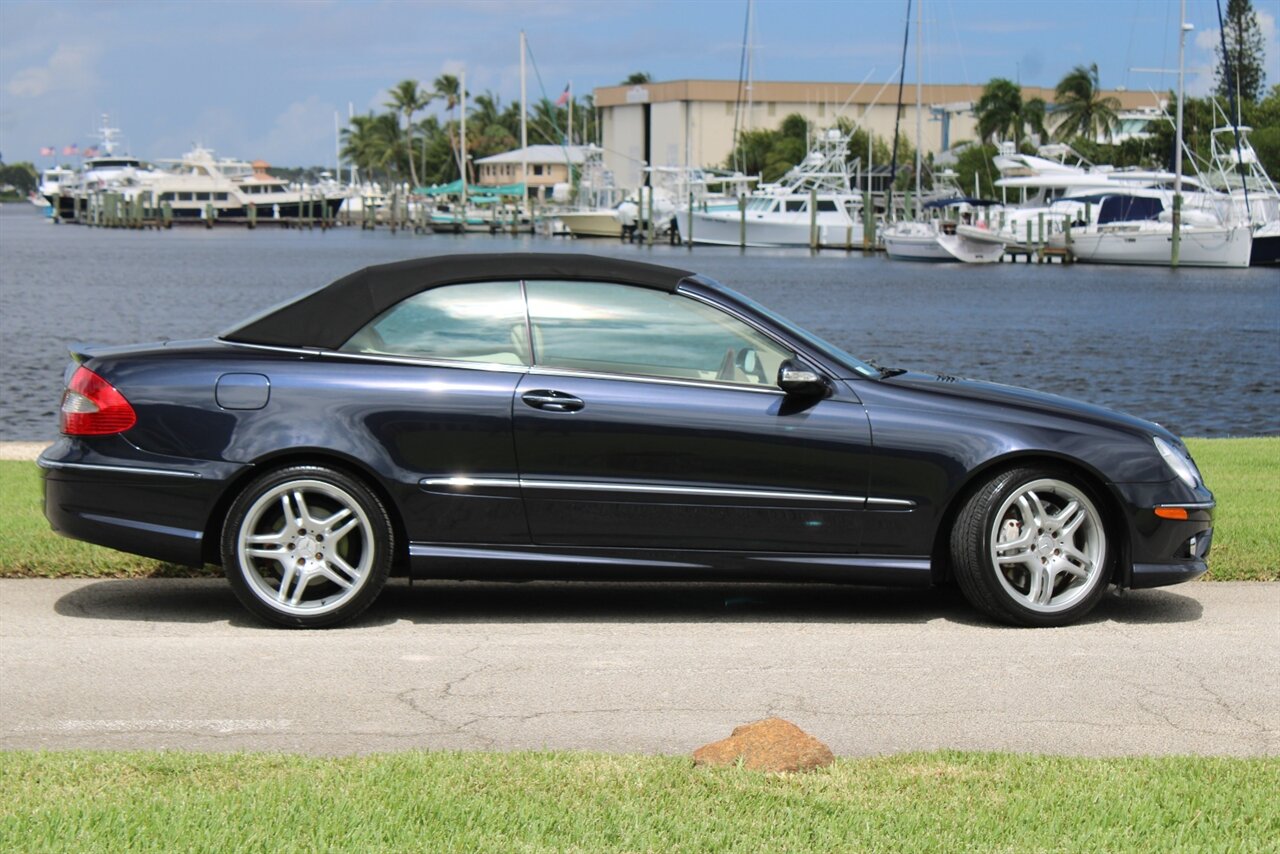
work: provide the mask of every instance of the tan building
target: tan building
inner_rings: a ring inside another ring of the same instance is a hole
[[[519,149],[475,160],[478,171],[478,184],[484,186],[498,186],[519,183],[525,180],[522,174],[522,164],[527,163],[529,171],[527,182],[531,198],[550,199],[555,185],[570,182],[569,163],[580,167],[584,160],[583,146],[533,145],[525,149]]]
[[[830,126],[842,115],[885,140],[892,138],[896,112],[897,83],[754,82],[750,92],[751,109],[746,108],[747,97],[735,80],[679,80],[631,86],[600,87],[594,90],[595,105],[599,110],[605,161],[623,187],[641,184],[643,165],[721,167],[731,154],[739,96],[744,104],[740,124],[745,129],[776,129],[787,115],[798,112],[817,127]],[[976,138],[972,105],[980,98],[983,86],[957,85],[924,85],[922,95],[922,150],[936,153],[955,143]],[[1159,100],[1149,92],[1107,91],[1125,110],[1159,106]],[[916,118],[914,86],[909,84],[902,94],[906,102],[901,109],[901,133],[914,139]],[[1051,103],[1055,92],[1044,87],[1022,87],[1024,99],[1039,97]]]

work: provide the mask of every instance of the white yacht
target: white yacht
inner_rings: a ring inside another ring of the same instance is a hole
[[[35,191],[30,194],[29,201],[34,205],[43,209],[49,217],[53,215],[53,198],[69,191],[70,187],[78,181],[78,174],[75,170],[61,166],[57,166],[42,170],[40,180]]]
[[[62,175],[57,182],[51,182],[47,188],[43,184],[40,191],[52,206],[56,195],[60,218],[74,222],[78,210],[83,211],[91,194],[109,188],[119,191],[127,199],[132,199],[139,188],[158,173],[137,157],[116,152],[120,141],[120,130],[111,126],[108,115],[103,114],[101,125],[93,135],[98,139],[97,153],[84,159],[80,170],[70,176]]]
[[[250,162],[231,159],[217,159],[210,150],[198,146],[180,159],[159,161],[169,165],[166,170],[148,178],[143,188],[152,193],[155,204],[169,204],[175,220],[204,219],[212,212],[216,219],[242,220],[248,217],[251,205],[260,220],[295,218],[302,216],[333,218],[347,197],[347,190],[339,185],[323,188],[292,186],[268,173],[269,164],[261,160]]]
[[[838,129],[833,128],[815,134],[811,149],[801,163],[788,172],[779,183],[760,187],[748,197],[745,213],[734,207],[708,205],[705,210],[696,205],[693,211],[677,207],[675,215],[680,235],[691,235],[694,243],[728,245],[739,245],[745,229],[745,245],[759,247],[790,246],[809,246],[814,236],[820,245],[861,245],[863,234],[861,215],[861,195],[852,189],[850,168],[847,160],[849,136]],[[811,199],[817,207],[810,211]]]
[[[1280,264],[1280,193],[1263,168],[1248,138],[1252,129],[1246,126],[1214,128],[1211,133],[1212,170],[1207,180],[1213,187],[1229,196],[1231,214],[1237,221],[1250,223],[1253,233],[1250,266]]]

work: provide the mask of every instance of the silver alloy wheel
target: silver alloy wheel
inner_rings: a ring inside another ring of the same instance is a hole
[[[275,611],[298,616],[317,616],[335,611],[357,595],[367,580],[375,558],[374,536],[369,519],[357,499],[342,488],[320,480],[297,479],[276,486],[260,495],[247,510],[237,536],[237,556],[244,578],[255,595]]]
[[[989,534],[991,564],[1002,587],[1020,605],[1041,613],[1061,612],[1077,604],[1105,581],[1106,537],[1100,515],[1088,497],[1077,487],[1057,479],[1043,478],[1022,485],[1001,505]]]

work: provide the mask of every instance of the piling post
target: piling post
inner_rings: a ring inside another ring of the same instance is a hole
[[[654,187],[650,184],[648,196],[648,243],[651,247],[654,243],[656,226],[655,219],[655,210]]]
[[[1171,268],[1177,268],[1180,260],[1181,222],[1182,194],[1176,191],[1173,200],[1173,209],[1171,235],[1172,240],[1171,249]]]
[[[167,230],[172,228],[173,220],[172,204],[168,201],[164,201],[161,206],[161,218],[163,227]]]
[[[817,215],[817,199],[816,188],[811,188],[809,202],[809,240],[811,252],[818,249]]]
[[[206,203],[204,210],[205,210],[205,223],[206,229],[212,229],[214,224],[215,212],[212,203]]]
[[[688,214],[687,218],[688,224],[688,235],[681,235],[682,240],[686,243],[689,251],[692,251],[693,247],[694,221],[694,195],[691,188],[688,195]]]
[[[247,218],[247,226],[250,231],[256,229],[257,223],[257,204],[252,202],[248,205]]]
[[[744,251],[746,243],[746,221],[745,212],[746,214],[747,201],[745,195],[739,195],[738,202],[740,218],[739,241],[739,249]]]
[[[862,214],[864,230],[862,244],[864,253],[870,251],[873,244],[875,226],[874,225],[875,213],[874,206],[869,192],[864,191],[862,195]]]
[[[55,224],[61,224],[62,220],[61,213],[61,194],[58,192],[54,192],[51,202],[52,206],[52,219]],[[75,200],[73,196],[73,205]]]

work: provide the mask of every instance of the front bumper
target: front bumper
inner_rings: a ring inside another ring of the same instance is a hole
[[[1178,481],[1160,484],[1116,484],[1129,516],[1128,559],[1124,561],[1117,581],[1122,587],[1149,588],[1175,584],[1196,579],[1206,572],[1213,538],[1215,502],[1212,493],[1202,486],[1193,491]],[[1185,518],[1170,518],[1156,514],[1161,507],[1165,510],[1185,511]]]

